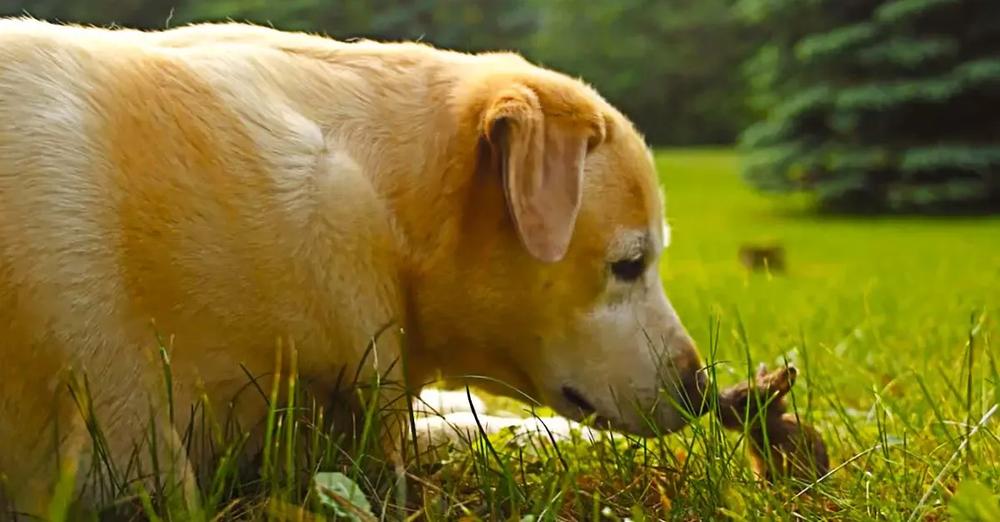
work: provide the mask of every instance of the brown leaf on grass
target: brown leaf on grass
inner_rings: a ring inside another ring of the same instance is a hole
[[[672,507],[672,503],[671,496],[667,494],[667,489],[662,480],[658,477],[654,477],[654,484],[659,497],[659,504],[664,513],[671,511]]]

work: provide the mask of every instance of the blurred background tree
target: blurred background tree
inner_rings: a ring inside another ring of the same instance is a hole
[[[760,119],[741,136],[748,153],[745,174],[752,183],[765,190],[807,189],[816,193],[821,204],[831,209],[857,211],[906,210],[938,211],[997,209],[1000,205],[1000,4],[995,0],[744,0],[739,7],[749,23],[772,36],[746,64],[751,86],[750,99]]]
[[[552,0],[539,2],[539,27],[524,51],[531,57],[548,66],[579,75],[591,83],[621,110],[629,115],[654,143],[680,145],[729,143],[750,120],[745,101],[746,86],[739,66],[753,51],[761,39],[746,29],[734,10],[732,0],[622,0],[616,1]]]
[[[764,191],[812,191],[824,207],[853,210],[988,208],[1000,211],[1000,8],[997,0],[282,0],[0,0],[0,15],[28,14],[50,20],[147,28],[171,27],[190,22],[229,19],[326,34],[337,38],[418,39],[443,47],[464,50],[508,49],[521,52],[534,61],[585,79],[632,119],[655,145],[730,144],[739,141],[746,150],[745,178]]]

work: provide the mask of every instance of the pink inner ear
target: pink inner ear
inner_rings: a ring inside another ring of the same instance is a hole
[[[532,203],[544,226],[544,236],[542,240],[553,252],[557,258],[563,258],[571,240],[582,199],[582,182],[584,163],[587,147],[587,137],[582,134],[573,135],[570,131],[551,127],[546,128],[543,167],[540,177],[540,191],[534,195]]]
[[[546,122],[540,111],[526,122],[521,118],[510,118],[498,129],[503,136],[500,149],[505,191],[510,211],[520,238],[529,253],[543,262],[556,262],[564,257],[569,245],[581,201],[583,168],[587,145],[588,135],[569,126]]]

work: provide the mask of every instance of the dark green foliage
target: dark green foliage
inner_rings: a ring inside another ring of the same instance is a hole
[[[743,101],[746,89],[738,67],[760,40],[751,37],[731,8],[737,0],[633,0],[593,2],[586,0],[199,0],[0,0],[0,15],[30,14],[39,18],[104,25],[113,23],[140,28],[158,28],[198,21],[236,20],[324,34],[343,39],[362,37],[384,40],[419,39],[441,47],[463,50],[513,50],[593,84],[613,104],[624,110],[654,144],[731,143],[750,120]]]
[[[747,31],[733,8],[734,0],[622,0],[613,2],[584,0],[554,0],[540,3],[540,27],[528,49],[530,55],[547,65],[577,74],[590,82],[637,123],[651,141],[658,143],[728,143],[749,120],[744,100],[745,82],[738,67],[762,38]]]
[[[803,189],[814,192],[823,206],[841,210],[1000,210],[1000,9],[994,0],[814,0],[804,1],[742,0],[741,11],[756,27],[770,31],[773,36],[746,65],[751,84],[751,100],[761,119],[743,133],[741,142],[749,151],[745,174],[758,188],[783,191]]]
[[[93,25],[103,25],[116,24],[129,27],[142,28],[162,28],[167,24],[176,6],[182,5],[185,0],[0,0],[0,16],[29,15],[46,20]]]
[[[361,37],[383,40],[423,40],[441,47],[468,50],[513,49],[521,47],[525,38],[534,30],[536,17],[534,8],[520,0],[502,0],[471,2],[459,0],[325,0],[287,0],[280,2],[261,0],[211,0],[202,2],[191,1],[189,6],[180,12],[180,19],[198,21],[230,19],[272,25],[284,29],[323,33],[341,39]]]
[[[28,14],[52,20],[157,28],[210,20],[236,20],[324,34],[343,39],[363,37],[385,40],[415,39],[458,50],[515,50],[537,62],[584,79],[631,118],[652,144],[729,143],[739,136],[748,153],[744,173],[756,187],[771,191],[810,191],[823,207],[849,211],[1000,209],[1000,11],[996,0],[632,0],[594,2],[587,0],[129,0],[0,0],[0,15]]]

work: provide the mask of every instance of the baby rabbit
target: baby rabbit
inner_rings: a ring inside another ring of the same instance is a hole
[[[826,447],[820,435],[813,427],[798,421],[794,413],[787,413],[784,398],[794,384],[798,371],[792,366],[783,367],[769,373],[763,363],[758,369],[755,381],[748,383],[744,382],[720,391],[716,413],[723,426],[727,429],[741,431],[745,428],[750,440],[749,445],[753,467],[756,475],[769,482],[774,482],[776,478],[791,476],[802,480],[813,481],[829,472],[829,460]]]

